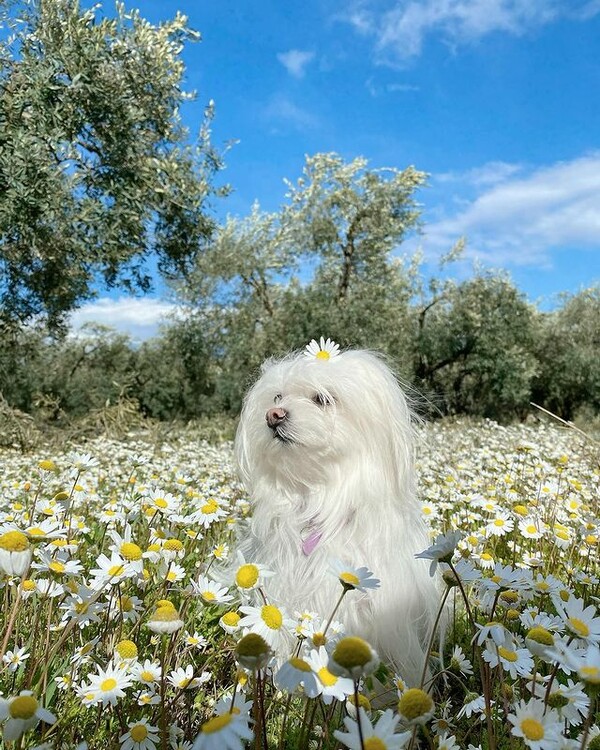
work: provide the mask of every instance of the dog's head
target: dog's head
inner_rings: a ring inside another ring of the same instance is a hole
[[[334,484],[334,474],[360,466],[371,474],[385,473],[381,479],[389,484],[396,475],[406,474],[412,459],[412,428],[410,411],[404,394],[392,372],[378,355],[364,350],[348,350],[326,360],[302,351],[278,361],[269,360],[263,366],[261,375],[246,397],[236,438],[236,455],[243,479],[251,490],[255,482],[267,476],[282,486],[295,484],[311,487]]]

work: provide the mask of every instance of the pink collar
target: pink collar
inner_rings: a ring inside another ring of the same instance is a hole
[[[310,534],[302,543],[302,551],[305,556],[308,556],[312,553],[319,543],[322,537],[322,533],[314,529]]]

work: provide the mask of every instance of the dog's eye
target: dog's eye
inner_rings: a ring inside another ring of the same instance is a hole
[[[321,407],[325,407],[333,404],[334,402],[333,397],[322,393],[317,393],[312,396],[312,401],[316,404]]]
[[[279,393],[274,396],[273,401],[276,404],[280,402],[282,398],[282,394],[280,393]]]

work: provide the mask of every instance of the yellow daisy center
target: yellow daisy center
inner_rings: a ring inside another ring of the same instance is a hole
[[[114,689],[117,685],[117,681],[113,678],[106,678],[100,685],[100,689],[103,691],[110,691]]]
[[[154,501],[155,506],[156,506],[161,509],[164,509],[168,507],[168,503],[164,498],[160,497],[159,498],[155,498]]]
[[[27,529],[27,533],[31,536],[44,536],[45,532],[39,527],[32,527]]]
[[[218,503],[214,499],[209,501],[201,507],[201,513],[208,515],[214,513],[219,509]]]
[[[304,660],[297,657],[293,657],[289,659],[290,665],[296,669],[300,671],[306,672],[310,672],[311,668],[309,664]]]
[[[518,656],[516,652],[505,648],[501,646],[498,648],[498,652],[501,657],[507,661],[514,662],[518,661]]]
[[[124,566],[122,565],[114,565],[109,568],[107,572],[112,577],[121,575],[124,571]]]
[[[387,745],[384,741],[374,735],[373,737],[365,738],[364,743],[364,750],[387,750]]]
[[[579,618],[571,617],[568,621],[571,627],[571,629],[575,631],[578,636],[585,637],[589,636],[590,632],[588,625]]]
[[[130,729],[130,735],[132,740],[139,743],[146,739],[148,735],[148,730],[144,724],[138,724]]]
[[[579,671],[579,676],[587,682],[594,684],[600,684],[600,668],[593,666],[582,666]]]
[[[430,712],[433,707],[433,702],[430,696],[424,691],[418,688],[411,688],[404,693],[400,699],[398,705],[398,710],[400,714],[408,720],[411,721]]]
[[[546,629],[540,626],[535,626],[529,630],[526,637],[540,644],[550,646],[554,645],[554,639],[551,633]]]
[[[278,630],[281,628],[283,620],[282,615],[279,609],[272,605],[264,605],[261,610],[261,618],[270,629],[274,630]]]
[[[167,540],[166,540],[163,546],[165,550],[178,552],[184,549],[184,545],[181,541],[177,539],[172,538]]]
[[[215,594],[211,591],[205,591],[201,593],[201,596],[205,601],[210,602],[215,600],[216,598]]]
[[[313,644],[318,648],[321,646],[325,646],[327,642],[326,636],[322,632],[318,632],[313,634],[312,639]]]
[[[315,354],[316,359],[326,361],[330,359],[330,353],[327,351],[323,350],[319,350],[316,355]]]
[[[236,584],[241,588],[251,588],[256,585],[259,575],[259,570],[257,566],[253,564],[244,564],[238,570],[236,576]]]
[[[120,548],[120,553],[125,560],[136,561],[142,559],[142,551],[140,547],[136,544],[131,542],[124,542]]]
[[[56,560],[52,560],[48,565],[49,569],[56,573],[64,573],[65,569],[65,565],[61,562]]]
[[[29,542],[25,534],[15,530],[13,530],[0,535],[0,548],[12,552],[22,552],[29,548]]]
[[[343,583],[348,585],[354,588],[359,585],[360,579],[354,574],[350,572],[343,572],[339,574],[339,578]]]
[[[120,657],[124,659],[129,659],[137,657],[138,651],[136,644],[130,640],[123,640],[118,643],[115,648]]]
[[[34,591],[36,587],[35,581],[31,579],[27,579],[23,580],[22,585],[24,591]]]
[[[25,695],[21,695],[12,700],[9,706],[9,712],[12,718],[27,720],[32,718],[36,712],[38,707],[38,701],[33,696]]]
[[[369,662],[372,658],[372,652],[367,642],[360,638],[354,636],[350,636],[342,639],[337,645],[332,656],[333,660],[342,667],[347,669],[351,669],[358,666],[363,666]]]
[[[165,622],[169,622],[174,621],[180,619],[176,609],[171,605],[167,606],[158,607],[152,618],[151,617],[152,621]]]
[[[544,736],[544,732],[543,725],[538,720],[531,718],[524,718],[521,723],[521,729],[526,738],[531,741],[540,741]]]
[[[326,667],[323,667],[318,670],[317,674],[320,680],[324,686],[328,687],[334,685],[337,681],[338,678],[329,671]]]
[[[231,627],[235,627],[238,623],[240,619],[240,615],[237,612],[231,611],[226,613],[222,616],[222,620],[224,624]]]
[[[201,728],[202,733],[209,734],[221,731],[225,727],[233,720],[233,715],[230,713],[225,713],[211,719],[203,724]]]
[[[148,670],[143,670],[140,674],[141,679],[146,682],[154,682],[154,677],[153,673]]]
[[[51,460],[41,460],[38,465],[42,470],[47,471],[53,471],[57,468],[56,467],[55,463]]]

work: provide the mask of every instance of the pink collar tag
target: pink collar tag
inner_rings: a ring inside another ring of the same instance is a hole
[[[302,542],[302,551],[305,556],[309,556],[314,550],[320,541],[322,537],[321,533],[315,530]]]

